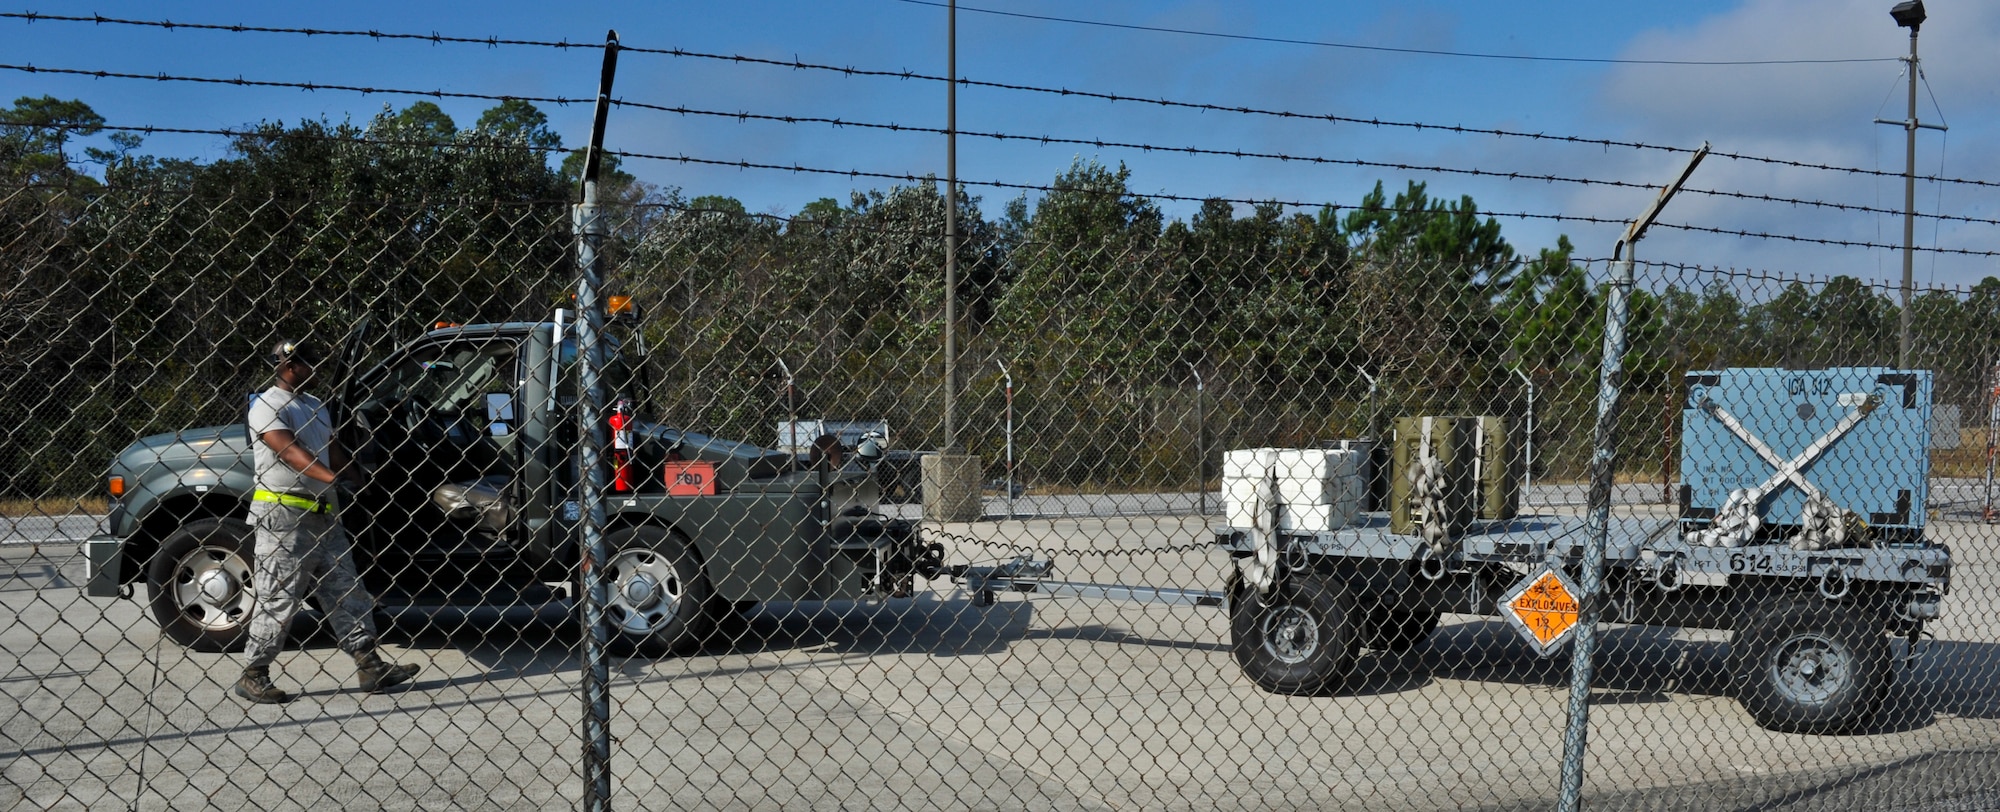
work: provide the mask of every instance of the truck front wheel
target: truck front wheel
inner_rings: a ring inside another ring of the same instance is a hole
[[[617,649],[654,657],[663,656],[697,646],[708,634],[714,619],[704,609],[710,602],[710,587],[694,555],[682,539],[663,529],[643,527],[611,532],[604,541],[612,554],[603,573],[607,596],[603,617],[610,641]]]
[[[205,652],[240,651],[247,636],[248,622],[256,604],[252,581],[254,530],[250,525],[238,519],[204,519],[188,523],[163,539],[147,570],[148,597],[152,612],[165,637],[193,650]]]
[[[1731,656],[1740,686],[1739,701],[1761,726],[1778,732],[1819,734],[1849,732],[1872,721],[1893,678],[1891,657],[1880,618],[1860,607],[1808,598],[1780,599],[1765,608],[1733,638]]]
[[[1248,589],[1232,604],[1231,621],[1232,653],[1245,674],[1266,691],[1290,695],[1324,695],[1338,685],[1352,669],[1357,645],[1353,604],[1344,587],[1334,580],[1299,572],[1262,595]]]

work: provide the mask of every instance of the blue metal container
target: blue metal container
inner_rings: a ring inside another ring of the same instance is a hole
[[[1797,474],[1839,506],[1866,520],[1877,539],[1888,542],[1917,540],[1925,523],[1929,466],[1928,444],[1933,382],[1931,372],[1876,367],[1809,369],[1742,368],[1687,373],[1681,448],[1681,509],[1684,522],[1698,527],[1715,518],[1735,489],[1755,489],[1771,480],[1778,469],[1745,435],[1760,442],[1780,462],[1805,460]],[[1759,514],[1769,531],[1781,533],[1800,524],[1807,497],[1797,483],[1781,480],[1758,501]],[[1816,443],[1825,449],[1813,455]],[[1852,424],[1841,432],[1843,420]]]

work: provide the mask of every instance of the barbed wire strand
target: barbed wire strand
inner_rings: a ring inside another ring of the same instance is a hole
[[[957,135],[1005,142],[1014,141],[1181,154],[1391,169],[1405,171],[1464,175],[1508,180],[1588,185],[1656,191],[1659,187],[1651,183],[1481,169],[1229,149],[1171,146],[1101,139],[1019,134],[959,129]],[[710,110],[613,99],[613,105],[681,115],[791,124],[824,124],[829,126],[941,135],[952,131],[937,127],[870,122],[838,118]],[[1903,210],[1733,191],[1685,188],[1680,193],[1857,212],[1902,215]],[[1917,212],[1916,217],[2000,226],[2000,219]]]
[[[1539,174],[1321,157],[1120,142],[1103,139],[1083,139],[960,130],[962,135],[1006,141],[1010,140],[1053,144],[1057,143],[1175,153],[1306,162],[1327,165],[1343,165],[1500,178],[1512,180],[1571,183],[1651,190],[1651,184]],[[92,77],[299,89],[309,91],[329,90],[370,94],[505,101],[513,100],[568,105],[586,99],[359,86],[326,83],[187,76],[167,74],[138,74],[108,71],[0,64],[0,69]],[[821,123],[837,126],[942,134],[947,130],[913,125],[883,124],[830,118],[715,111],[614,99],[621,106],[678,114],[791,123]],[[1716,190],[1689,189],[1689,193],[1849,211],[1895,214],[1902,212],[1875,207]],[[2000,225],[2000,220],[1952,215],[1918,213],[1925,218]]]
[[[1694,152],[1691,148],[1624,140],[1501,129],[1279,110],[1236,105],[1220,105],[1106,92],[987,81],[961,77],[956,81],[962,86],[1137,103],[1214,112],[1512,138],[1682,154]],[[483,45],[488,47],[517,46],[563,49],[604,47],[602,43],[575,43],[564,40],[538,40],[390,32],[375,30],[347,30],[190,23],[91,16],[54,15],[31,12],[0,12],[0,18],[156,27],[168,30],[180,29],[321,36],[367,37],[371,39]],[[625,52],[839,73],[846,76],[875,77],[947,83],[951,78],[907,70],[870,69],[758,57],[674,48],[650,48],[619,44],[619,51]],[[1901,177],[1902,173],[1712,150],[1711,157],[1805,169],[1885,177]],[[1919,180],[2000,188],[2000,181],[1920,175]]]
[[[235,86],[298,89],[308,91],[343,91],[363,94],[398,95],[496,101],[524,101],[562,105],[593,102],[591,97],[577,98],[475,93],[458,91],[401,89],[309,82],[183,76],[164,73],[142,74],[97,70],[41,67],[30,65],[0,64],[0,69],[36,74],[41,73],[106,78],[214,84]]]
[[[710,159],[684,155],[670,155],[608,150],[607,154],[628,158],[674,162],[687,164],[904,181],[912,183],[937,182],[936,176],[858,170],[807,167],[799,164],[784,165],[738,160]],[[1742,230],[1737,230],[1659,222],[1652,227],[1738,237],[1777,240],[1832,246],[1900,250],[1903,246]],[[1244,205],[1274,204],[1289,208],[1361,211],[1366,207],[1334,203],[1242,198],[1189,196],[1167,193],[1127,193],[1158,200],[1201,203],[1211,200]],[[1579,215],[1479,210],[1475,215],[1496,218],[1540,220],[1626,226],[1626,220]],[[968,180],[960,178],[959,185],[1049,193],[1060,191],[1108,194],[1112,193],[1039,184]],[[2000,251],[1918,247],[1914,250],[1969,256],[2000,257]]]
[[[638,159],[718,166],[894,180],[913,183],[935,181],[934,176],[813,168],[795,164],[789,166],[739,160],[735,161],[611,150],[607,154]],[[1657,227],[1692,232],[1833,246],[1878,249],[1897,249],[1901,247],[1877,243],[1658,222]],[[1144,196],[1156,199],[1198,203],[1211,200],[1248,205],[1272,203],[1291,208],[1323,209],[1331,211],[1360,210],[1364,207],[1332,203],[1220,197],[1198,197],[1161,192]],[[1623,225],[1626,221],[1580,215],[1487,211],[1474,212],[1477,216],[1615,225]],[[172,132],[233,136],[285,137],[256,131],[213,130],[140,126],[104,128],[142,132]],[[963,185],[1047,193],[1065,190],[1054,185],[962,180]],[[1944,254],[1972,256],[2000,256],[2000,252],[1917,246],[1915,250]],[[417,141],[403,144],[438,146],[443,142]],[[374,89],[374,92],[395,93],[400,91]],[[534,99],[526,97],[507,96],[498,98]]]
[[[567,152],[571,149],[560,144],[541,146],[490,139],[473,142],[424,139],[385,138],[366,134],[342,135],[327,133],[311,133],[295,130],[278,131],[208,128],[194,128],[151,125],[65,125],[48,129],[93,129],[148,134],[214,135],[235,138],[265,138],[275,140],[298,138],[312,140],[335,141],[388,146],[443,148],[497,149],[543,153]]]

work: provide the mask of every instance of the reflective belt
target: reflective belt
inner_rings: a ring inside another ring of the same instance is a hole
[[[285,506],[317,513],[331,512],[332,504],[323,500],[264,490],[253,490],[252,501],[275,502]]]

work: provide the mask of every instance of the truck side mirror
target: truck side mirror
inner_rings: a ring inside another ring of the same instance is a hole
[[[509,393],[488,393],[486,397],[486,412],[490,434],[497,437],[509,435],[515,419],[515,409],[513,396]]]
[[[878,433],[871,431],[864,435],[856,447],[855,453],[858,459],[865,465],[871,467],[881,461],[886,450],[884,441]]]

